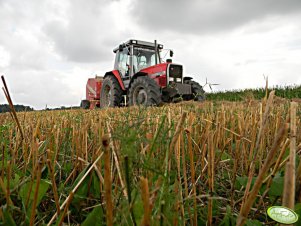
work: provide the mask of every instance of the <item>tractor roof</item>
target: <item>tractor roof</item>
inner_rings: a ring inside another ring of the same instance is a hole
[[[153,42],[148,42],[139,40],[135,40],[131,39],[126,42],[121,44],[120,44],[123,48],[127,46],[134,45],[136,47],[153,48],[154,50],[155,46],[155,43]],[[163,45],[157,43],[157,48],[159,49],[163,49]],[[119,46],[114,49],[113,50],[114,54],[115,53],[118,51],[119,47]]]

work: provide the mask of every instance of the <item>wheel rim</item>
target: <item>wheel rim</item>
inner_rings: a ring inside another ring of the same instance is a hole
[[[107,85],[104,89],[104,105],[106,106],[110,106],[111,102],[111,87]]]
[[[145,105],[147,102],[147,93],[143,87],[139,86],[138,88],[137,86],[133,93],[133,103],[136,105]]]
[[[194,95],[193,93],[194,99],[195,100],[204,100],[205,98],[204,93],[195,93]]]

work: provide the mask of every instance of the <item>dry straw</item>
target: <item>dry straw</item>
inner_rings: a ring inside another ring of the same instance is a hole
[[[151,224],[151,214],[150,201],[150,197],[148,184],[148,180],[145,178],[141,177],[141,182],[140,180],[141,188],[141,194],[143,203],[144,213],[143,219],[142,221],[142,225],[146,226],[150,226]]]
[[[280,146],[282,142],[286,135],[288,128],[288,124],[284,124],[279,131],[272,147],[268,154],[268,155],[262,167],[259,172],[259,174],[256,180],[252,189],[249,194],[247,194],[246,202],[242,205],[240,213],[237,219],[237,224],[235,225],[240,226],[244,225],[245,222],[257,195],[258,195],[259,190],[263,182],[265,174],[267,173]]]
[[[111,164],[111,156],[109,144],[109,138],[108,136],[104,136],[102,139],[102,143],[104,148],[104,183],[105,191],[106,211],[106,221],[108,226],[112,226],[113,224],[113,211],[112,192],[112,184],[110,162]]]
[[[23,132],[19,121],[17,116],[16,111],[13,104],[8,88],[4,77],[2,74],[1,78],[4,86],[4,88],[2,88],[6,98],[9,104],[12,114],[13,117],[19,129],[22,139],[24,138]]]
[[[92,169],[94,169],[94,168],[97,163],[101,158],[103,154],[102,152],[89,168],[81,179],[75,186],[72,191],[71,191],[66,199],[59,208],[61,212],[63,209],[70,200],[72,200],[73,196],[73,195],[77,190],[83,182],[87,176],[88,176]],[[60,212],[58,210],[52,217],[50,221],[48,222],[47,226],[50,226],[56,218],[59,215],[56,213]]]
[[[296,140],[296,111],[297,105],[295,102],[291,102],[290,109],[290,149],[289,160],[286,164],[284,182],[284,187],[282,203],[283,205],[291,209],[294,209],[295,205],[295,172]]]
[[[297,129],[300,123],[298,105],[295,123],[291,112],[289,140],[286,134],[289,125],[285,123],[288,113],[288,103],[282,104],[273,101],[273,91],[265,101],[231,103],[227,102],[206,102],[200,105],[192,102],[165,106],[160,108],[122,108],[93,111],[76,110],[68,111],[17,113],[25,134],[23,141],[16,122],[11,119],[9,114],[0,114],[1,131],[0,182],[1,202],[8,204],[9,212],[18,224],[24,224],[25,214],[21,212],[24,203],[32,214],[29,223],[37,225],[46,220],[49,224],[82,224],[86,219],[94,216],[96,210],[104,212],[101,218],[108,225],[118,224],[123,225],[197,225],[205,221],[209,225],[216,225],[229,216],[229,205],[234,218],[240,209],[237,225],[243,225],[247,218],[255,219],[266,214],[266,207],[274,203],[280,206],[282,200],[270,194],[270,189],[274,187],[274,176],[282,172],[285,165],[292,163],[293,153],[284,158],[288,145],[297,147],[295,151],[297,155],[301,152],[300,134],[297,130],[294,136],[294,123]],[[52,183],[41,201],[34,199],[34,191],[38,191],[37,178],[45,178]],[[82,210],[80,215],[74,214],[73,195],[87,188],[88,192],[85,196],[81,196],[80,206]],[[296,171],[296,200],[300,199],[301,162]],[[24,200],[15,199],[23,186],[27,186],[28,194]],[[0,209],[0,220],[3,220],[7,209]],[[259,190],[264,182],[266,187],[264,193],[260,195]],[[291,175],[292,171],[287,166],[286,175]],[[293,197],[288,195],[287,201]],[[12,204],[20,209],[12,208]]]

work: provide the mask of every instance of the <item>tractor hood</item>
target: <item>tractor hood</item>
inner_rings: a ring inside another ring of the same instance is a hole
[[[147,74],[152,77],[153,76],[160,76],[166,74],[166,70],[168,66],[168,63],[163,63],[155,65],[142,69],[140,72],[148,73]]]

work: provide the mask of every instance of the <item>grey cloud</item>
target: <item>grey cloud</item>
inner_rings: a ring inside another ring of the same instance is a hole
[[[99,37],[93,37],[92,30],[87,33],[88,28],[81,28],[76,26],[74,27],[65,26],[58,21],[53,21],[45,26],[44,29],[47,35],[51,38],[54,43],[56,50],[62,55],[67,58],[67,60],[78,62],[92,62],[101,59],[103,52],[105,52],[103,44],[102,44]],[[97,38],[98,38],[100,42],[97,44]]]
[[[235,28],[253,21],[260,20],[267,17],[277,15],[281,16],[293,13],[301,13],[301,0],[263,0],[254,0],[250,1],[234,0],[192,0],[188,1],[180,0],[164,0],[166,1],[154,0],[150,1],[146,0],[135,0],[135,4],[131,12],[137,23],[141,26],[145,26],[151,29],[155,29],[163,31],[169,30],[173,31],[199,34],[204,33],[217,32]]]
[[[90,5],[85,1],[79,0],[71,3],[73,3],[68,10],[68,14],[67,23],[63,23],[60,21],[52,21],[46,24],[43,28],[43,30],[47,36],[49,36],[54,43],[57,51],[62,55],[68,59],[66,60],[77,62],[96,62],[108,60],[111,56],[112,50],[118,43],[120,36],[124,36],[125,37],[129,35],[126,31],[125,33],[119,31],[115,26],[111,13],[107,9],[110,4],[107,0],[98,1],[100,0],[89,1]]]
[[[47,54],[47,47],[44,42],[45,41],[43,35],[40,30],[41,25],[49,15],[50,10],[46,10],[48,5],[47,1],[23,1],[12,0],[8,1],[2,1],[0,9],[0,45],[8,52],[10,60],[10,65],[7,66],[15,69],[30,70],[45,70],[49,56]]]
[[[295,50],[300,51],[301,49],[301,38],[297,37],[295,39],[294,37],[291,41],[283,43],[283,46],[289,49],[290,50]]]
[[[74,94],[70,86],[62,81],[63,75],[58,72],[54,71],[46,71],[42,72],[21,70],[9,69],[5,74],[5,78],[12,97],[14,103],[20,103],[32,106],[36,109],[41,109],[48,105],[48,107],[58,107],[62,105],[69,105],[78,106],[80,101],[80,94]],[[2,99],[4,102],[4,98],[1,96],[0,100]]]
[[[13,34],[4,38],[2,37],[1,41],[0,46],[2,45],[7,52],[9,56],[9,65],[7,65],[16,69],[31,70],[44,70],[46,67],[48,58],[47,54],[46,47],[40,44],[35,37],[28,37],[27,34],[21,34]]]
[[[284,57],[271,57],[267,59],[261,58],[263,59],[248,59],[242,62],[238,62],[234,63],[234,66],[244,66],[252,64],[266,64],[264,65],[271,64],[278,64],[283,62],[287,59]]]
[[[79,68],[86,66],[77,62],[97,62],[97,64],[91,64],[84,70],[89,75],[89,69],[98,71],[98,64],[113,60],[113,54],[112,49],[117,45],[121,38],[127,36],[127,34],[116,30],[108,7],[111,3],[111,0],[67,1],[58,1],[49,0],[41,1],[37,0],[23,1],[14,0],[4,1],[0,0],[0,49],[9,57],[4,56],[5,60],[9,59],[8,63],[0,64],[1,74],[5,75],[7,81],[15,103],[22,103],[27,104],[39,109],[46,106],[78,105],[85,90],[85,79],[83,79],[82,85],[82,89],[76,90],[76,82],[74,82],[74,68],[79,67]],[[81,74],[75,70],[77,76],[87,76],[85,73]],[[1,104],[5,101],[2,95],[0,97]],[[65,57],[70,61],[62,60],[61,56]]]

